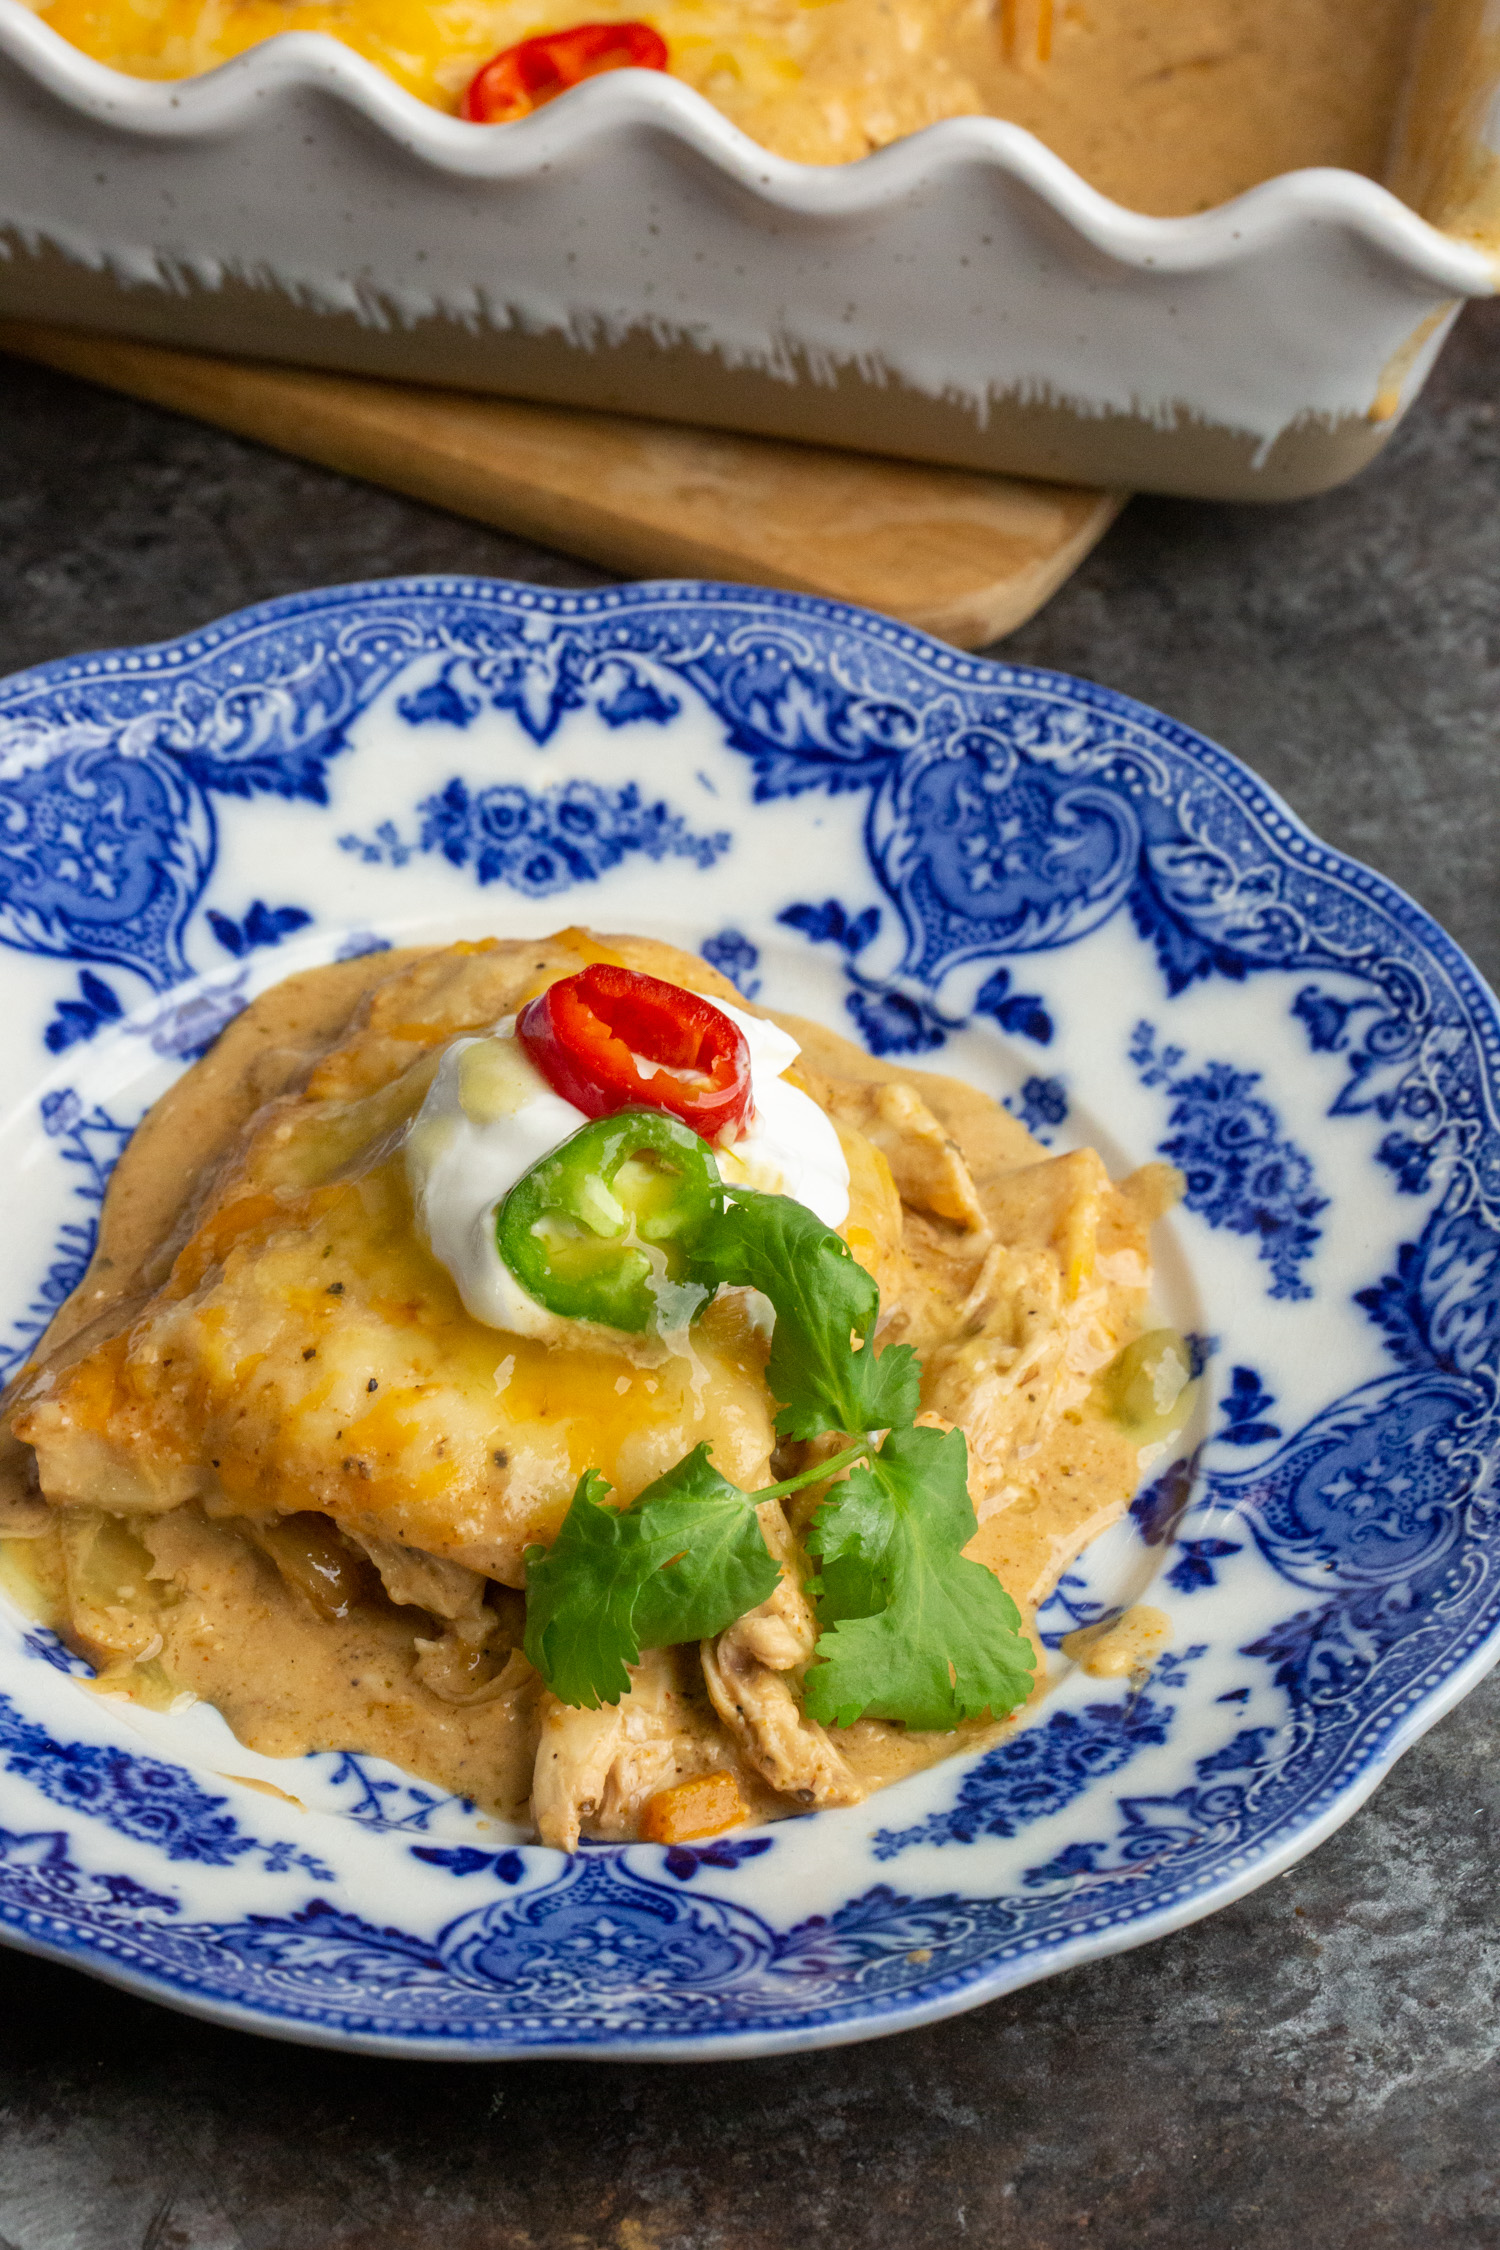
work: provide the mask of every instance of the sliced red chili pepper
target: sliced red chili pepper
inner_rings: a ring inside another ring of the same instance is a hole
[[[662,979],[610,964],[596,963],[552,985],[520,1014],[516,1033],[533,1061],[555,1090],[591,1118],[605,1117],[627,1106],[644,1105],[670,1111],[708,1140],[746,1123],[751,1103],[750,1057],[745,1036],[731,1018],[705,998]]]
[[[645,22],[629,21],[621,23],[590,23],[524,40],[498,54],[477,72],[464,97],[460,113],[471,122],[499,123],[517,120],[587,78],[616,68],[668,69],[668,47],[658,32]]]

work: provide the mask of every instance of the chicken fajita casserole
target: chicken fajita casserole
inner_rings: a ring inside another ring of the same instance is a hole
[[[1114,1183],[1090,1148],[1050,1154],[995,1100],[957,1081],[875,1060],[820,1025],[756,1011],[703,961],[656,942],[570,931],[381,954],[295,975],[254,1002],[143,1120],[112,1178],[94,1261],[0,1410],[0,1552],[7,1584],[95,1667],[97,1688],[164,1706],[187,1694],[214,1704],[242,1743],[275,1757],[328,1748],[374,1754],[566,1849],[583,1837],[674,1841],[859,1798],[921,1766],[997,1738],[1036,1689],[1033,1613],[1082,1547],[1118,1516],[1186,1412],[1191,1373],[1183,1340],[1151,1319],[1148,1233],[1180,1188],[1161,1164]]]

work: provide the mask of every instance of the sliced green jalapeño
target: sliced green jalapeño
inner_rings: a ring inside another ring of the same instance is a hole
[[[722,1183],[709,1145],[693,1130],[662,1109],[627,1109],[586,1125],[522,1176],[502,1203],[496,1216],[499,1255],[529,1294],[554,1314],[631,1331],[684,1327],[714,1291],[694,1270],[694,1247],[721,1207]]]

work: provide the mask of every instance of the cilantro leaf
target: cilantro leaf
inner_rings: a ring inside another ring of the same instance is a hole
[[[754,1287],[771,1300],[776,1316],[767,1370],[767,1383],[780,1405],[776,1425],[783,1438],[804,1439],[833,1429],[855,1433],[911,1422],[918,1408],[920,1372],[910,1347],[895,1347],[877,1356],[870,1340],[879,1309],[878,1286],[837,1234],[792,1198],[736,1187],[696,1256],[700,1271],[717,1282]]]
[[[640,1656],[632,1621],[644,1577],[660,1565],[643,1539],[640,1520],[601,1504],[611,1486],[596,1470],[583,1475],[552,1547],[527,1547],[525,1655],[563,1703],[590,1709],[618,1701],[630,1685],[626,1665]]]
[[[756,1496],[746,1494],[714,1471],[702,1443],[621,1511],[602,1504],[610,1486],[597,1471],[585,1471],[554,1543],[526,1549],[526,1657],[562,1702],[586,1709],[617,1702],[630,1686],[627,1666],[637,1663],[642,1648],[712,1637],[769,1596],[779,1580],[779,1566],[766,1547],[755,1512]]]
[[[665,1557],[642,1586],[633,1621],[641,1647],[665,1646],[712,1637],[769,1597],[779,1581],[779,1565],[768,1551],[754,1510],[758,1495],[744,1493],[712,1468],[707,1444],[701,1444],[642,1494],[628,1513],[639,1516]]]
[[[823,1565],[813,1589],[825,1627],[804,1685],[808,1714],[826,1724],[848,1725],[861,1715],[896,1720],[918,1730],[944,1730],[987,1711],[998,1718],[1029,1693],[1035,1653],[1019,1633],[1019,1612],[992,1573],[960,1552],[977,1527],[967,1488],[967,1447],[961,1430],[893,1428],[868,1469],[855,1469],[830,1494],[814,1517],[806,1545]]]

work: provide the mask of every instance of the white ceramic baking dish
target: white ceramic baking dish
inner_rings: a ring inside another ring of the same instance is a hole
[[[1386,187],[1340,169],[1293,172],[1205,215],[1147,219],[1101,197],[1027,132],[989,118],[949,119],[849,167],[811,168],[766,154],[682,83],[641,71],[596,79],[520,124],[479,129],[425,107],[365,60],[322,35],[286,34],[189,83],[141,83],[85,58],[14,0],[0,0],[0,313],[135,334],[168,343],[604,407],[982,468],[1215,497],[1289,498],[1334,484],[1376,453],[1419,388],[1461,300],[1494,291],[1500,0],[1437,0],[1404,110]]]

